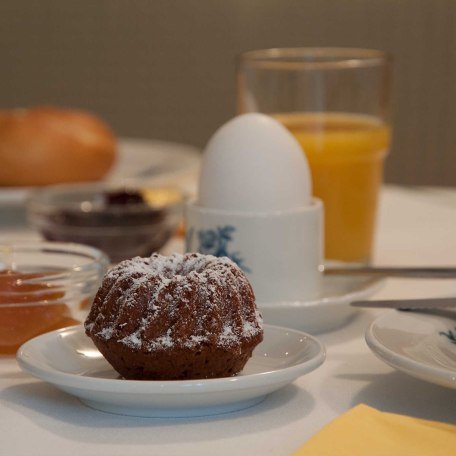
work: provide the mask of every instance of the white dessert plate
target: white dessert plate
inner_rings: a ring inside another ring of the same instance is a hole
[[[238,376],[218,379],[179,381],[138,381],[121,379],[95,347],[80,325],[51,332],[37,337],[25,343],[17,352],[17,361],[23,370],[77,397],[89,407],[111,413],[147,417],[183,417],[200,416],[230,412],[243,409],[259,403],[266,395],[283,387],[299,377],[312,371],[322,364],[325,358],[325,349],[318,340],[304,333],[289,329],[265,325],[263,342],[255,349],[252,357]]]
[[[375,354],[383,361],[395,368],[419,379],[451,388],[456,388],[456,312],[454,318],[450,317],[412,312],[389,311],[375,320],[367,330],[365,335],[367,344]]]
[[[132,180],[143,180],[147,182],[160,184],[174,180],[183,174],[188,172],[197,171],[200,160],[200,154],[198,149],[192,146],[176,143],[144,139],[120,138],[119,142],[117,162],[112,169],[106,179],[110,181],[125,183]],[[31,187],[0,187],[0,206],[15,206],[23,204]]]
[[[371,277],[360,277],[348,276],[324,276],[322,282],[322,291],[313,299],[290,302],[257,303],[259,308],[266,323],[305,331],[312,334],[316,334],[335,329],[347,323],[360,310],[349,305],[352,301],[365,299],[374,294],[383,286],[384,279]]]

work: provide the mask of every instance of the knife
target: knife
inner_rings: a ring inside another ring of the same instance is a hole
[[[447,309],[456,308],[456,298],[431,298],[427,299],[408,299],[386,300],[375,300],[353,301],[350,305],[355,307],[376,308],[389,308],[406,310],[425,309]]]
[[[334,276],[343,275],[369,275],[389,277],[414,278],[423,278],[446,279],[456,278],[456,267],[372,267],[368,266],[356,267],[338,267],[320,266],[320,270],[326,275]]]

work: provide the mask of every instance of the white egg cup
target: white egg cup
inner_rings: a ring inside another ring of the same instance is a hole
[[[300,301],[313,298],[321,291],[321,274],[319,267],[323,258],[323,203],[314,197],[309,205],[301,208],[267,213],[247,213],[206,208],[189,201],[186,207],[186,251],[229,257],[243,269],[251,283],[258,303],[267,302]]]

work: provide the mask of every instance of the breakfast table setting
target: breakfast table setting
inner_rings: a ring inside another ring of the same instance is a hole
[[[37,182],[0,188],[0,455],[200,455],[204,454],[337,455],[449,455],[456,449],[456,241],[456,188],[383,184],[382,171],[391,135],[388,92],[391,63],[387,54],[370,50],[296,48],[246,52],[238,58],[238,115],[217,128],[202,151],[186,144],[120,137],[116,157],[96,182]],[[339,99],[331,85],[338,79]],[[321,77],[327,71],[338,77]],[[270,96],[272,86],[279,95]]]
[[[121,455],[126,454],[233,454],[291,454],[327,424],[355,406],[362,404],[387,412],[446,423],[456,423],[454,389],[418,379],[391,367],[376,357],[366,344],[363,334],[376,318],[398,311],[379,309],[361,309],[340,328],[317,334],[326,349],[326,361],[321,367],[268,396],[260,403],[250,408],[232,413],[193,418],[142,418],[108,414],[88,408],[76,398],[21,371],[13,357],[3,357],[0,361],[0,425],[3,451],[7,454],[40,454],[71,455],[76,453]],[[456,242],[451,230],[456,222],[456,191],[451,189],[384,186],[380,197],[379,222],[374,257],[375,265],[453,266]],[[380,290],[371,297],[377,299],[397,299],[453,296],[456,288],[456,280],[430,279],[386,279]],[[1,227],[1,239],[35,240],[40,238],[39,234],[22,225]],[[176,236],[165,245],[165,253],[183,250],[183,240]],[[448,348],[453,350],[453,372],[455,360],[455,348],[448,343]]]

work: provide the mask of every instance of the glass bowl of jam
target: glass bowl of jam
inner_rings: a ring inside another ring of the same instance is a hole
[[[107,184],[80,184],[51,186],[34,192],[29,198],[27,204],[27,216],[30,224],[41,232],[47,241],[74,242],[93,246],[105,252],[113,263],[136,256],[147,256],[159,250],[176,232],[181,220],[184,200],[184,194],[177,188],[136,186],[120,187]]]
[[[87,246],[67,243],[35,242],[14,242],[10,243],[0,243],[0,355],[10,355],[15,353],[20,345],[31,338],[43,333],[82,322],[96,293],[109,264],[107,256],[99,250]]]

